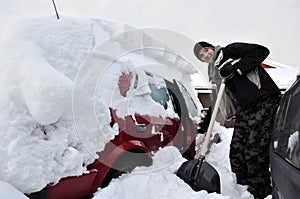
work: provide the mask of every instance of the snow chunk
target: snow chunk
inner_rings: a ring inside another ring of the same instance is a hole
[[[0,198],[5,198],[22,199],[28,199],[28,197],[27,197],[22,193],[15,188],[13,186],[6,182],[0,180]]]

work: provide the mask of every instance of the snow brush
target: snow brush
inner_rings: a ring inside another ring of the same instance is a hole
[[[183,163],[177,171],[176,175],[190,185],[193,190],[196,191],[205,190],[209,193],[215,192],[220,193],[221,192],[220,183],[220,178],[218,173],[215,168],[205,161],[204,162],[205,158],[213,128],[214,124],[217,114],[218,110],[225,87],[225,79],[223,79],[218,93],[216,102],[214,107],[209,125],[202,148],[201,149],[199,158],[194,160],[189,160]]]

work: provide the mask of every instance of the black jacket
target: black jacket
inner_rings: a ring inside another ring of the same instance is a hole
[[[261,65],[261,64],[266,58],[269,54],[269,50],[265,47],[260,45],[255,44],[241,43],[233,43],[223,48],[221,48],[216,53],[214,65],[218,68],[229,59],[240,60],[234,64],[233,63],[234,75],[231,79],[226,80],[226,86],[233,94],[240,105],[244,110],[249,108],[255,103],[267,97],[280,94],[279,88],[277,86],[268,74]],[[247,74],[254,71],[254,69],[260,80],[260,86],[258,86],[250,80],[247,76]]]

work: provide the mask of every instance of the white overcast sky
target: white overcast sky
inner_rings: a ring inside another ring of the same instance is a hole
[[[180,33],[195,41],[206,40],[215,45],[219,44],[223,46],[235,41],[239,41],[259,43],[268,47],[271,51],[269,58],[274,61],[296,67],[300,67],[299,61],[300,51],[300,0],[211,0],[207,1],[199,0],[55,0],[59,13],[63,15],[78,17],[94,17],[118,23],[125,23],[138,28],[160,28],[172,30]],[[15,21],[16,17],[21,18],[40,16],[54,15],[52,0],[0,0],[0,21],[4,31],[6,25],[10,25]]]

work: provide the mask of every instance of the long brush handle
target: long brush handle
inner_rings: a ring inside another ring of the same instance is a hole
[[[209,142],[213,128],[214,124],[217,114],[218,110],[225,87],[225,80],[223,79],[221,84],[219,90],[216,101],[212,114],[208,129],[206,134],[204,142],[200,152],[200,157],[205,157],[205,153],[206,154]]]

